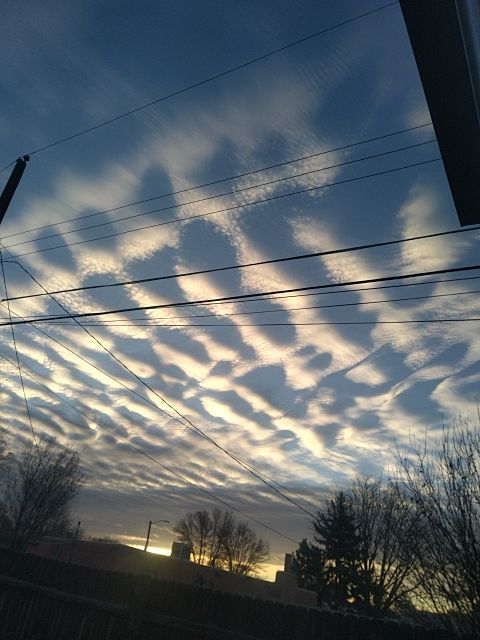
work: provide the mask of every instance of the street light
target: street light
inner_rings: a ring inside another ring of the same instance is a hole
[[[147,551],[150,536],[151,528],[152,525],[160,523],[169,523],[169,520],[158,520],[156,521],[149,521],[148,529],[146,539],[144,550],[145,551]]]

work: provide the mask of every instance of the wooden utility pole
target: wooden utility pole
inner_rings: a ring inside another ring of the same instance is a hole
[[[21,158],[18,158],[9,178],[0,197],[0,224],[1,224],[10,203],[22,176],[30,156],[25,156]]]
[[[69,555],[68,562],[72,562],[73,553],[78,537],[80,527],[81,523],[82,522],[78,521],[72,543],[70,547],[70,551]]]
[[[159,520],[155,521],[149,521],[148,529],[147,534],[144,550],[145,551],[147,551],[148,546],[150,537],[151,529],[152,525],[159,523],[169,523],[169,520]]]

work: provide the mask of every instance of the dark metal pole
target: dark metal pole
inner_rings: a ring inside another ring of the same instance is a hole
[[[148,530],[145,544],[144,551],[147,551],[150,535],[152,523],[152,521],[149,521]]]
[[[18,158],[9,178],[0,197],[0,225],[2,221],[22,176],[30,156],[25,156],[22,158]]]
[[[71,562],[75,545],[78,537],[79,530],[81,523],[82,522],[78,521],[76,529],[72,543],[70,548],[70,552],[68,562]]]

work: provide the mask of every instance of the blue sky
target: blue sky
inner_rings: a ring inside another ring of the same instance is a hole
[[[2,243],[48,291],[185,272],[402,238],[457,228],[458,222],[441,161],[431,162],[353,182],[347,180],[439,158],[431,125],[249,176],[74,222],[64,221],[429,123],[430,118],[398,4],[310,40],[235,73],[151,107],[85,135],[33,155],[1,229]],[[227,449],[312,502],[359,473],[375,473],[392,464],[393,447],[459,413],[475,416],[480,373],[478,328],[475,323],[381,324],[385,320],[432,319],[480,316],[478,295],[429,296],[477,290],[476,279],[411,287],[313,296],[109,316],[115,323],[91,326],[90,332],[174,407]],[[2,101],[0,107],[1,167],[22,155],[274,49],[380,6],[372,1],[277,1],[53,2],[17,2],[4,7],[0,35]],[[296,540],[310,534],[306,516],[250,476],[224,454],[161,411],[128,392],[123,384],[172,413],[156,396],[116,362],[77,325],[41,327],[65,347],[27,325],[15,329],[20,359],[26,370],[72,404],[67,404],[27,377],[26,386],[34,427],[80,450],[87,478],[77,511],[86,530],[140,543],[149,519],[166,518],[173,522],[187,510],[214,506],[214,502],[129,448],[125,439],[200,486]],[[378,249],[113,289],[61,294],[61,304],[76,313],[235,295],[458,267],[476,263],[479,236],[472,232]],[[2,425],[10,430],[13,448],[30,435],[17,369],[2,360]],[[177,320],[192,313],[240,313],[256,309],[274,313],[208,318],[215,327],[124,326],[131,318],[162,318],[157,322],[195,324],[199,319]],[[4,265],[11,297],[41,291],[16,263]],[[22,315],[62,313],[54,301],[39,297],[12,302],[12,312]],[[271,543],[273,564],[294,546],[288,540],[252,524]],[[141,230],[137,227],[228,208],[227,213]],[[252,206],[247,203],[341,181],[345,183]],[[0,332],[0,353],[14,359],[10,329]],[[299,310],[316,305],[387,300],[382,304]],[[258,184],[327,167],[323,171],[243,191]],[[421,143],[427,144],[347,165],[339,164]],[[173,534],[167,525],[153,542],[168,547]],[[184,206],[123,221],[125,216],[178,205]],[[370,325],[300,324],[368,321]],[[117,380],[108,377],[74,355],[81,355]],[[98,241],[93,238],[127,230],[131,232]],[[274,321],[286,326],[243,326]],[[407,296],[425,296],[415,301],[392,301]],[[109,223],[96,229],[77,230],[98,223]],[[193,205],[189,201],[219,195]]]

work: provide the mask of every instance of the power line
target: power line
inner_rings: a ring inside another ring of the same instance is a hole
[[[449,278],[437,280],[427,280],[420,282],[411,282],[405,283],[384,285],[373,287],[361,287],[350,289],[341,289],[330,291],[321,291],[302,293],[283,295],[274,295],[255,298],[236,301],[224,301],[200,303],[192,303],[188,306],[198,306],[207,305],[212,306],[245,303],[253,303],[265,301],[273,301],[293,298],[319,296],[320,295],[330,295],[350,293],[354,293],[362,291],[374,291],[388,289],[410,287],[440,284],[446,282],[460,282],[480,279],[480,276],[469,276],[471,277],[453,278]],[[48,318],[51,316],[44,316]],[[115,322],[113,320],[108,322]]]
[[[92,213],[74,217],[69,219],[32,228],[26,230],[4,235],[1,239],[5,239],[69,223],[102,215],[163,198],[174,196],[201,189],[223,183],[236,180],[269,170],[282,167],[291,164],[311,159],[335,152],[381,140],[405,133],[411,132],[432,125],[431,121],[423,124],[355,142],[347,144],[312,154],[281,162],[257,169],[186,188],[177,190],[121,205],[108,209]]]
[[[78,324],[109,353],[116,360],[138,379],[141,382],[149,389],[157,395],[164,402],[186,421],[196,430],[198,431],[205,437],[228,455],[241,464],[243,463],[236,458],[237,457],[231,455],[228,451],[223,448],[216,443],[194,425],[186,417],[181,414],[171,405],[167,402],[146,383],[139,378],[135,373],[120,360],[109,350],[92,334],[84,327],[77,321]],[[306,510],[279,491],[274,487],[266,483],[267,484],[281,495],[304,511]],[[30,274],[29,274],[34,280],[40,286],[46,291],[42,285]],[[52,299],[56,301],[64,310],[65,308],[51,295]],[[28,273],[28,271],[21,265],[24,270]],[[251,472],[251,468],[246,468]],[[261,478],[259,478],[263,482],[265,481]],[[252,474],[257,477],[259,477],[255,474]]]
[[[11,167],[17,162],[15,161],[13,161],[11,162],[2,168],[0,170],[0,174],[2,173]]]
[[[30,411],[26,393],[20,362],[16,340],[14,327],[11,323],[11,329],[12,341],[15,353],[16,360],[23,396],[27,414],[35,447],[38,448],[36,436]],[[3,283],[7,300],[6,302],[10,323],[12,320],[12,316],[9,302],[8,301],[8,291],[4,267],[3,254],[2,250],[0,248],[0,259]]]
[[[371,287],[362,287],[345,289],[341,289],[330,291],[322,291],[282,295],[274,295],[236,301],[202,302],[196,302],[189,303],[189,306],[201,306],[205,305],[212,306],[218,306],[238,304],[264,302],[304,297],[342,294],[389,289],[433,285],[452,282],[462,282],[480,279],[480,276],[469,276],[471,277],[449,278],[437,280],[427,280],[420,282],[412,282]],[[30,319],[45,318],[46,324],[62,324],[58,322],[50,322],[51,314],[41,315],[21,316]],[[101,326],[108,326],[107,323],[114,323],[119,321],[115,319],[111,320],[102,320]],[[196,316],[178,316],[179,318]],[[205,313],[203,316],[199,315],[198,317],[207,317]],[[215,314],[220,316],[229,314]],[[433,295],[425,297],[437,297]],[[171,316],[165,319],[173,319]],[[89,326],[89,323],[85,323]]]
[[[115,377],[107,371],[99,367],[93,362],[80,354],[64,343],[36,325],[34,324],[28,326],[29,328],[34,329],[55,343],[59,346],[78,358],[101,374],[107,377],[140,399],[146,402],[163,413],[169,418],[178,422],[184,427],[187,426],[183,423],[177,417],[170,414],[164,409],[160,407],[151,400],[130,387],[120,379]],[[24,319],[26,318],[13,311],[12,312],[17,318]]]
[[[312,187],[277,195],[251,202],[232,206],[209,212],[169,220],[121,231],[115,232],[102,236],[44,248],[18,254],[13,257],[21,257],[69,247],[137,232],[155,228],[172,224],[182,224],[192,220],[205,218],[216,214],[223,213],[256,205],[279,200],[289,197],[320,190],[335,186],[356,182],[365,179],[381,176],[408,169],[429,164],[440,161],[442,158],[434,158],[428,160],[402,166],[378,172]],[[167,208],[173,208],[182,205],[175,205]],[[6,249],[14,245],[5,245]]]
[[[304,508],[276,487],[281,487],[280,483],[270,479],[262,472],[256,470],[253,466],[245,462],[225,448],[208,435],[188,418],[178,411],[174,405],[168,401],[150,385],[138,375],[106,346],[90,331],[77,320],[74,322],[101,347],[108,354],[140,383],[172,410],[183,420],[182,425],[192,430],[228,456],[252,475],[289,502],[311,517],[313,517],[312,513]],[[25,273],[41,288],[48,293],[45,288],[24,266],[18,263]],[[67,309],[54,296],[53,294],[49,293],[52,300],[57,304],[67,313]],[[165,413],[171,417],[166,411]]]
[[[451,322],[451,323],[480,321],[480,317],[472,318],[425,319],[390,320],[354,321],[323,321],[301,322],[276,322],[254,323],[199,323],[177,324],[157,324],[143,325],[144,328],[156,327],[173,328],[193,328],[197,327],[208,328],[226,328],[249,327],[286,327],[309,326],[326,326],[349,325],[355,326],[364,325],[398,324],[431,323],[440,323]],[[91,326],[104,326],[98,324],[88,325]],[[130,324],[120,325],[117,326],[133,326]]]
[[[193,271],[176,274],[172,274],[112,283],[101,284],[50,291],[45,290],[43,293],[29,294],[9,298],[10,301],[20,300],[53,295],[114,287],[135,285],[193,276],[253,267],[282,263],[359,251],[369,249],[396,245],[414,241],[434,238],[480,230],[480,226],[466,227],[445,231],[399,239],[352,246],[339,249],[335,249],[296,255],[241,264]]]
[[[108,320],[91,323],[87,322],[85,326],[103,326],[107,327],[124,326],[155,326],[157,321],[162,320],[168,320],[198,318],[207,318],[211,317],[220,318],[226,317],[275,313],[285,313],[293,311],[338,308],[399,302],[421,300],[434,298],[478,294],[480,290],[475,290],[471,291],[464,291],[398,298],[369,301],[363,301],[321,305],[315,305],[300,307],[290,307],[278,309],[271,309],[247,311],[243,311],[228,313],[198,314],[183,316],[171,316],[144,318],[131,318],[129,322],[117,320]],[[71,326],[71,322],[65,323],[52,321],[51,324],[62,326],[66,325]],[[161,324],[158,326],[170,326]]]
[[[233,301],[269,295],[303,291],[325,289],[338,287],[399,280],[458,272],[465,272],[480,269],[480,264],[467,266],[413,273],[409,274],[403,274],[335,283],[331,283],[286,289],[255,293],[242,294],[202,300],[139,306],[92,312],[72,313],[62,316],[45,316],[32,320],[24,320],[15,322],[12,324],[29,324],[35,322],[41,322],[71,318],[95,317],[120,313],[126,313],[134,311],[143,311],[164,308],[169,308],[211,303],[222,301]],[[1,322],[0,326],[8,326],[9,322]],[[56,301],[60,306],[62,304]]]
[[[58,139],[34,150],[29,153],[30,156],[34,155],[56,146],[104,127],[131,115],[199,87],[207,84],[264,60],[275,55],[332,31],[362,19],[398,4],[398,2],[394,1],[340,22],[282,46],[240,64],[236,65],[216,74],[148,102],[90,127],[81,130],[75,133]]]
[[[120,379],[99,367],[93,362],[80,354],[64,343],[34,324],[29,326],[34,329],[97,371],[128,391],[154,408],[162,412],[168,418],[175,421],[185,429],[189,429],[195,435],[204,439],[207,439],[197,431],[192,429],[178,417],[171,414],[147,397],[144,396],[134,389],[131,388]],[[250,467],[253,471],[262,476],[282,489],[294,495],[315,509],[319,508],[303,497],[275,480],[268,475],[241,459],[235,456],[236,461],[241,461],[246,467]],[[16,317],[23,318],[17,313],[12,311]]]
[[[115,437],[119,439],[124,440],[127,444],[140,453],[147,456],[151,460],[157,463],[163,468],[199,490],[232,509],[250,518],[255,522],[281,536],[289,538],[277,530],[272,528],[261,521],[257,519],[253,518],[249,515],[223,500],[218,498],[213,494],[199,487],[179,474],[168,467],[167,467],[135,445],[132,445],[129,440],[118,435],[114,432],[103,425],[92,419],[83,412],[79,410],[82,414],[101,428],[105,429]],[[289,499],[290,502],[304,511],[311,516],[312,514],[293,501]],[[74,404],[55,394],[53,394],[65,401],[77,410],[79,409]],[[50,391],[47,387],[31,376],[34,379],[45,388]],[[3,356],[7,361],[10,361],[8,359]],[[480,318],[476,319],[480,321]],[[284,497],[284,495],[280,493]]]
[[[172,205],[158,209],[134,214],[111,220],[52,234],[39,237],[34,239],[36,241],[41,241],[106,226],[156,213],[174,209],[177,209],[231,195],[236,195],[241,193],[258,189],[269,185],[276,184],[336,168],[343,167],[348,165],[373,159],[415,148],[436,142],[436,138],[428,141],[413,144],[403,147],[378,153],[307,171],[279,178],[272,179],[268,181],[245,187],[235,189],[221,193],[207,196],[186,202]],[[6,245],[7,249],[22,245],[32,243],[31,239]]]
[[[149,454],[141,448],[133,444],[126,438],[118,434],[93,418],[65,397],[58,394],[41,382],[30,372],[22,367],[23,372],[43,388],[59,400],[69,405],[82,415],[89,421],[93,423],[101,429],[105,430],[118,440],[125,442],[128,446],[182,481],[232,510],[241,514],[262,527],[298,545],[296,540],[254,517],[223,499],[218,497],[212,492],[201,487],[178,472],[160,462],[157,458]],[[1,357],[12,365],[12,361],[1,353]]]
[[[231,328],[235,329],[239,327],[286,327],[309,326],[327,326],[350,325],[354,326],[367,325],[398,324],[406,324],[425,323],[429,324],[442,323],[450,323],[473,322],[480,321],[480,317],[472,318],[453,318],[431,319],[384,320],[360,321],[323,321],[301,322],[277,322],[255,323],[190,323],[186,324],[148,323],[143,324],[121,323],[113,325],[115,327],[134,327],[147,329],[159,327],[168,328]],[[106,326],[99,322],[97,323],[90,323],[86,325],[95,327]],[[74,326],[72,323],[59,323],[47,322],[51,324]],[[38,321],[32,320],[32,324]]]
[[[239,194],[275,184],[281,183],[303,177],[333,169],[393,154],[427,145],[436,142],[436,138],[427,141],[416,143],[399,148],[370,155],[303,172],[291,175],[273,179],[253,185],[239,188],[213,195],[206,196],[182,203],[171,205],[158,209],[134,214],[111,220],[69,230],[42,236],[34,239],[37,242],[64,236],[80,232],[107,226],[121,222],[142,217],[156,213],[185,207],[217,199],[222,197]],[[21,241],[6,245],[7,249],[31,243],[31,239],[27,240]]]

